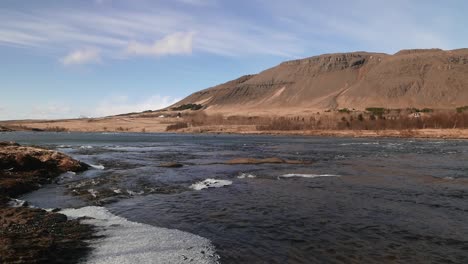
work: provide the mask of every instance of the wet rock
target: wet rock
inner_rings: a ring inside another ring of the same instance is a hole
[[[179,163],[173,162],[169,162],[167,163],[163,163],[159,165],[159,167],[174,168],[179,168],[184,166],[184,165]]]
[[[12,142],[0,142],[0,195],[13,197],[37,189],[41,184],[50,183],[52,179],[67,171],[79,172],[88,169],[88,165],[56,151],[35,147],[20,146],[19,144]]]
[[[12,132],[13,130],[7,127],[1,126],[0,127],[0,132]]]
[[[73,172],[83,171],[89,168],[88,165],[73,159],[66,155],[56,151],[35,147],[31,147],[21,146],[15,143],[9,142],[0,142],[0,169],[4,170],[13,168],[16,171],[27,171],[45,169],[61,173],[68,171],[75,171]]]
[[[84,225],[75,220],[68,220],[66,215],[48,212],[44,210],[22,207],[16,208],[1,208],[0,213],[0,263],[78,263],[81,259],[90,249],[89,245],[84,241],[93,237],[93,228],[88,225]]]
[[[47,183],[64,172],[71,171],[76,172],[86,170],[88,166],[61,153],[36,147],[24,147],[12,142],[0,142],[0,263],[78,263],[89,250],[89,245],[84,241],[92,238],[93,230],[91,226],[81,224],[75,220],[68,220],[65,215],[27,207],[27,203],[17,207],[8,207],[11,198],[39,188],[41,184]]]
[[[9,141],[0,141],[0,147],[9,146],[19,146],[19,144],[15,142]]]

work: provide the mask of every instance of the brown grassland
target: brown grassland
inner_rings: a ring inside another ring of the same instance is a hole
[[[226,115],[198,110],[187,110],[179,112],[148,112],[102,118],[74,119],[64,120],[35,120],[1,122],[0,126],[13,130],[21,130],[55,132],[144,132],[209,133],[267,134],[284,135],[309,135],[332,136],[367,137],[413,137],[446,138],[468,138],[468,113],[463,110],[399,109],[369,108],[364,111],[353,111],[346,109],[332,110],[313,113],[289,115],[285,116],[271,115],[258,115],[254,116],[238,115]]]

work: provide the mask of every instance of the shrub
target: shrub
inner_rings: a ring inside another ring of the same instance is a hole
[[[377,107],[368,107],[370,108],[366,108],[366,112],[367,111],[374,115],[379,116],[383,116],[381,115],[385,114],[386,110],[385,108]]]
[[[177,122],[177,123],[167,126],[166,131],[172,131],[181,129],[189,127],[187,126],[189,125],[185,122]]]
[[[67,132],[68,130],[68,129],[64,127],[55,126],[53,127],[48,127],[43,130],[43,131],[56,132]]]
[[[434,111],[433,109],[427,108],[423,108],[423,109],[419,111],[425,113],[430,113]]]
[[[283,117],[272,120],[269,124],[263,125],[261,125],[257,126],[257,130],[301,130],[307,128],[302,124],[297,122]]]
[[[341,108],[343,109],[339,109],[338,112],[343,113],[349,113],[352,111],[347,108]]]
[[[363,115],[361,114],[358,115],[358,120],[362,122],[364,119]]]
[[[468,106],[464,106],[456,108],[456,111],[459,113],[461,113],[467,110],[468,110]]]
[[[185,104],[177,107],[173,107],[172,110],[176,111],[191,110],[199,110],[203,108],[204,107],[200,104],[193,104],[189,103],[191,104]]]

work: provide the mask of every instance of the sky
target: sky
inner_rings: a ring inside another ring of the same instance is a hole
[[[247,74],[257,73],[285,61],[328,53],[358,51],[384,52],[392,54],[402,49],[417,48],[431,48],[454,49],[467,47],[468,1],[460,0],[433,1],[429,0],[330,0],[326,1],[306,0],[82,0],[0,0],[0,120],[23,119],[97,117],[137,111],[154,110],[167,106],[195,92]]]

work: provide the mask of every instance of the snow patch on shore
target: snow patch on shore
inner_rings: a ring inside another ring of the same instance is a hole
[[[201,190],[209,188],[218,188],[230,185],[232,184],[232,181],[227,180],[211,179],[206,179],[206,180],[199,182],[196,183],[191,185],[190,188],[196,190]]]
[[[85,263],[98,264],[119,263],[124,264],[129,263],[196,263],[205,264],[218,263],[219,256],[216,255],[214,247],[208,239],[189,233],[174,229],[169,229],[133,222],[113,214],[106,209],[102,207],[89,206],[78,209],[66,209],[59,212],[71,218],[89,217],[92,219],[85,219],[80,221],[84,223],[93,225],[97,227],[98,231],[97,235],[103,237],[91,241],[93,250]]]

